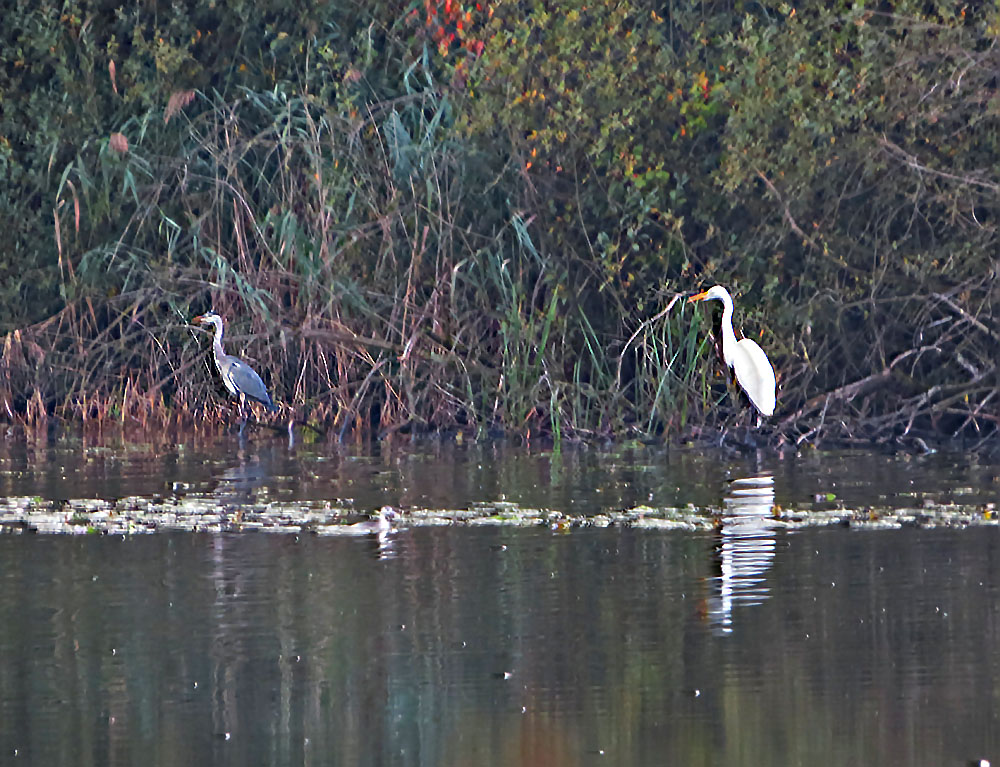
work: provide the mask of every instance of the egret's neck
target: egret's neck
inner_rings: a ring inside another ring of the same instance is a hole
[[[723,314],[721,320],[721,325],[723,354],[726,364],[732,366],[732,355],[736,347],[737,341],[732,323],[733,307],[732,301],[723,299]]]

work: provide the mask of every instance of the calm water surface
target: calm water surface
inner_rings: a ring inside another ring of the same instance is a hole
[[[915,459],[859,454],[741,458],[641,449],[536,452],[514,447],[466,448],[420,447],[368,455],[259,439],[241,453],[235,443],[97,445],[70,438],[41,445],[0,441],[0,494],[67,498],[188,493],[219,496],[236,505],[268,499],[329,499],[367,509],[384,504],[452,508],[504,498],[523,504],[590,514],[629,504],[715,506],[722,522],[712,534],[639,529],[459,527],[405,528],[385,539],[261,534],[170,534],[127,537],[0,535],[0,764],[73,765],[962,765],[975,758],[1000,759],[1000,682],[998,676],[1000,532],[996,528],[778,531],[766,513],[774,502],[807,510],[832,503],[919,507],[923,502],[990,503],[998,497],[998,467],[955,456]]]

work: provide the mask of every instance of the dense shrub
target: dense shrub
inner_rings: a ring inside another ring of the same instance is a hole
[[[769,350],[779,372],[779,408],[770,428],[787,441],[994,433],[997,420],[996,101],[997,10],[903,1],[871,11],[850,4],[670,6],[580,2],[314,4],[296,11],[279,2],[124,5],[112,1],[51,6],[20,2],[7,11],[0,50],[0,224],[7,236],[0,260],[0,394],[8,413],[182,417],[219,404],[203,361],[204,339],[185,327],[186,318],[212,306],[230,320],[231,347],[261,368],[278,396],[306,417],[346,429],[455,428],[578,435],[675,432],[735,418],[739,409],[704,353],[708,328],[677,298],[704,283],[723,282],[737,293],[738,321]]]

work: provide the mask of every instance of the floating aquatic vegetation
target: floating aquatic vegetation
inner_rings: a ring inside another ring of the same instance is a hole
[[[333,505],[324,501],[271,503],[235,505],[210,496],[191,496],[182,498],[132,497],[115,500],[77,499],[62,501],[45,500],[37,497],[9,497],[0,499],[0,533],[122,534],[126,535],[172,531],[245,533],[258,532],[335,535],[380,533],[379,529],[358,527],[358,521],[365,519],[354,508]],[[618,527],[654,531],[677,530],[712,530],[723,526],[727,517],[724,508],[668,507],[638,506],[593,515],[565,513],[561,510],[527,507],[504,501],[474,504],[466,508],[442,509],[416,508],[398,512],[393,529],[460,525],[475,526],[547,527],[559,531],[590,527]],[[791,529],[822,526],[845,526],[862,529],[900,528],[909,526],[938,527],[997,526],[998,518],[988,505],[926,503],[918,508],[892,508],[782,509],[777,507],[761,517],[771,529]]]

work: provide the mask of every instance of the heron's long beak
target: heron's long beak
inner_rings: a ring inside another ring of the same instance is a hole
[[[195,317],[189,322],[192,324],[199,324],[203,321],[204,315],[199,315]]]
[[[704,291],[689,298],[687,303],[697,302],[703,300],[707,297],[708,291]]]

